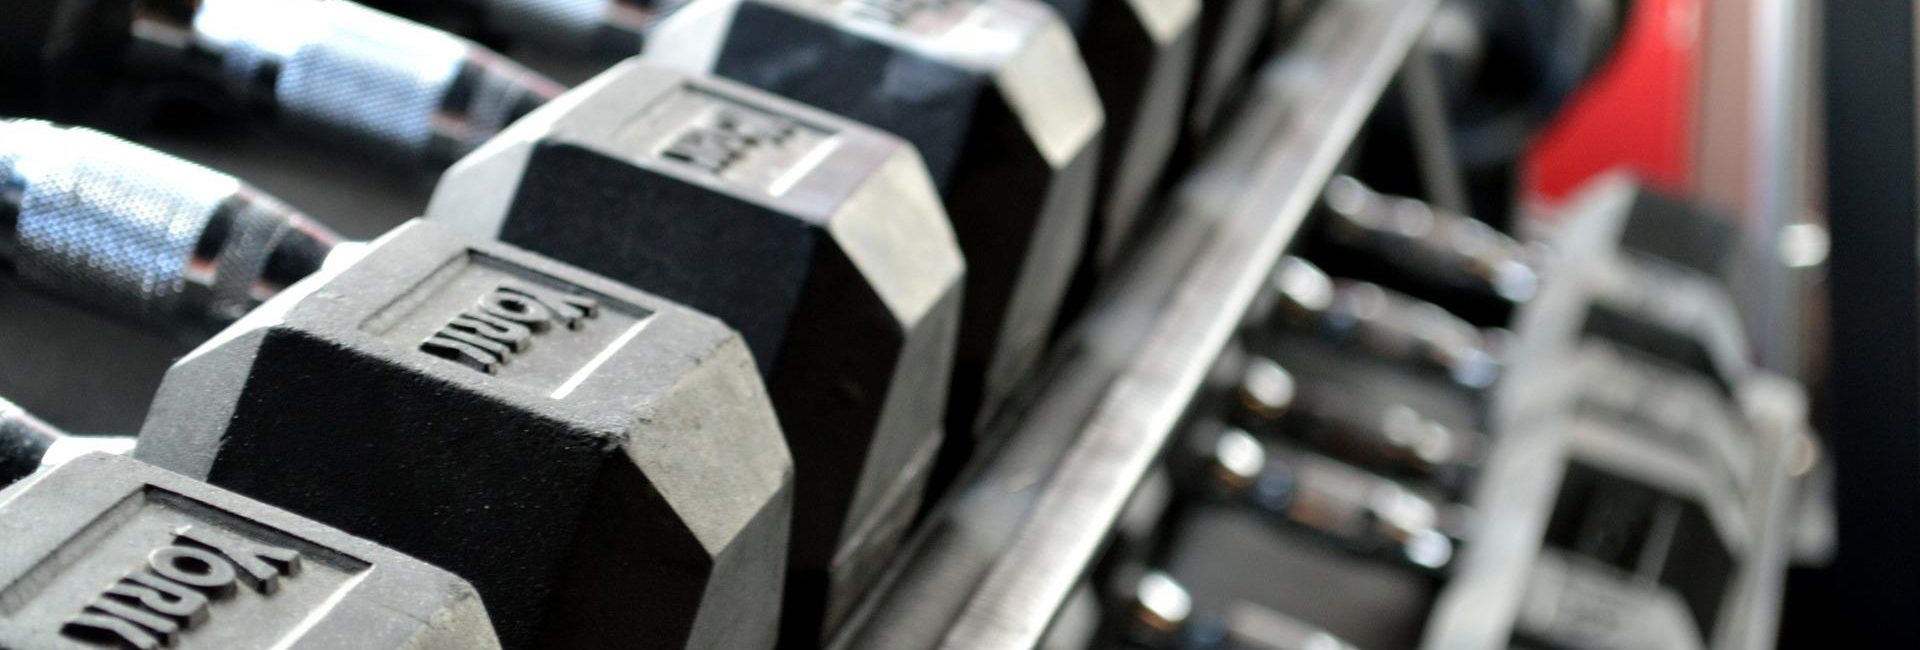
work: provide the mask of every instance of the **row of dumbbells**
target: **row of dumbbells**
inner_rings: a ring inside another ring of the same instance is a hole
[[[1393,286],[1333,276],[1302,257],[1283,258],[1234,349],[1221,360],[1191,420],[1189,439],[1167,461],[1172,497],[1145,486],[1134,502],[1147,529],[1121,534],[1103,586],[1107,644],[1152,648],[1345,648],[1340,631],[1382,648],[1433,642],[1452,631],[1430,611],[1456,573],[1461,549],[1483,535],[1504,539],[1529,524],[1489,510],[1480,493],[1521,487],[1473,483],[1501,438],[1542,435],[1501,430],[1491,402],[1546,389],[1500,382],[1507,363],[1550,364],[1575,397],[1559,404],[1568,429],[1565,455],[1533,459],[1563,467],[1531,561],[1510,644],[1550,648],[1703,647],[1717,642],[1751,565],[1784,561],[1764,553],[1763,488],[1789,470],[1765,457],[1771,430],[1742,409],[1743,383],[1766,382],[1695,365],[1698,359],[1643,345],[1643,331],[1683,338],[1700,335],[1643,309],[1686,312],[1690,298],[1653,285],[1594,298],[1594,312],[1621,315],[1617,321],[1567,330],[1565,347],[1546,359],[1510,359],[1510,320],[1552,276],[1580,274],[1551,266],[1545,245],[1525,245],[1419,203],[1377,195],[1348,177],[1331,185],[1318,221],[1298,250],[1336,266],[1391,279]],[[1408,575],[1399,583],[1360,567],[1331,583],[1311,569],[1290,574],[1301,584],[1277,584],[1233,597],[1235,575],[1290,576],[1284,570],[1248,568],[1257,558],[1309,554],[1300,544],[1321,546]],[[1632,283],[1683,287],[1698,277],[1629,252],[1618,257]],[[1294,542],[1269,553],[1249,552],[1235,521],[1256,521]],[[1174,576],[1179,573],[1201,575],[1201,587],[1228,592],[1199,598]],[[1477,592],[1459,613],[1485,619],[1487,597]],[[1456,314],[1490,315],[1477,324]],[[1280,611],[1275,600],[1303,611]]]
[[[786,1],[393,3],[392,7],[522,47],[607,61],[647,48],[569,91],[469,40],[333,0],[26,2],[5,24],[5,111],[116,130],[209,115],[436,169],[449,163],[426,215],[370,243],[345,242],[315,220],[236,179],[94,131],[23,119],[0,124],[0,261],[25,286],[124,320],[206,342],[170,369],[137,440],[67,437],[11,409],[5,443],[14,475],[57,465],[8,489],[8,603],[0,645],[455,647],[755,647],[819,644],[875,576],[919,509],[936,463],[964,463],[968,441],[1042,354],[1070,281],[1114,259],[1178,146],[1216,119],[1280,8],[1271,2]],[[132,448],[131,457],[219,489],[123,459],[82,454]]]
[[[1136,493],[1108,556],[1085,590],[1099,628],[1067,647],[1302,650],[1391,647],[1414,639],[1383,631],[1349,640],[1312,615],[1231,594],[1246,586],[1257,593],[1314,592],[1306,598],[1378,630],[1391,630],[1405,622],[1394,588],[1428,599],[1447,574],[1471,518],[1460,501],[1489,440],[1479,429],[1478,396],[1495,382],[1500,368],[1497,330],[1469,323],[1440,305],[1372,281],[1332,275],[1321,262],[1368,270],[1371,277],[1417,277],[1430,296],[1478,296],[1510,302],[1528,299],[1538,253],[1470,218],[1431,209],[1423,202],[1380,195],[1349,176],[1331,182],[1320,208],[1290,254],[1277,264],[1229,350],[1217,361],[1188,418],[1187,430],[1154,477]],[[1303,583],[1259,584],[1276,576]],[[1300,576],[1275,567],[1307,567]]]

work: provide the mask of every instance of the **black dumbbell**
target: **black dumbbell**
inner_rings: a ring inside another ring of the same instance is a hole
[[[163,383],[134,454],[139,458],[274,503],[453,570],[486,595],[504,645],[765,646],[775,637],[791,504],[791,460],[748,350],[737,334],[706,315],[524,251],[468,238],[437,224],[416,221],[369,245],[300,238],[319,270],[294,283],[177,364]],[[146,182],[154,178],[220,178],[231,193],[236,181],[158,154],[128,157],[138,147],[83,130],[16,121],[3,126],[52,140],[80,136],[94,154],[81,181],[45,187],[94,212],[90,219],[61,222],[54,213],[20,212],[24,225],[64,224],[83,236],[66,236],[60,255],[33,254],[43,264],[95,279],[138,308],[153,288],[187,286],[199,273],[254,290],[238,294],[255,301],[278,288],[260,279],[264,264],[223,264],[266,257],[287,242],[273,237],[232,242],[196,200],[178,204],[181,186]],[[190,323],[218,322],[234,315],[187,302]],[[138,273],[93,268],[129,256],[145,263]],[[152,164],[137,171],[114,166],[128,161]],[[16,169],[32,155],[8,154]]]
[[[1212,131],[1251,69],[1263,39],[1272,25],[1276,0],[1208,0],[1203,3],[1198,28],[1198,62],[1185,112],[1185,133],[1191,147],[1205,139]]]
[[[0,24],[0,81],[7,89],[0,111],[86,123],[147,121],[156,102],[186,102],[228,111],[327,142],[347,141],[403,161],[435,167],[451,162],[524,113],[560,92],[558,85],[466,40],[340,0],[32,0],[9,6],[9,19]]]
[[[774,639],[792,495],[790,458],[748,351],[738,336],[713,319],[616,283],[503,245],[464,237],[435,224],[413,221],[359,250],[337,251],[327,267],[261,306],[170,368],[141,433],[135,457],[306,515],[456,572],[482,592],[505,647],[765,647]]]
[[[1700,633],[1686,628],[1692,624],[1677,594],[1647,579],[1563,550],[1543,549],[1526,570],[1519,607],[1512,624],[1514,638],[1566,648],[1672,647],[1686,643],[1699,644],[1699,640],[1677,641]]]
[[[1663,436],[1688,437],[1699,435],[1724,438],[1742,428],[1732,393],[1733,388],[1664,358],[1599,338],[1588,338],[1576,344],[1568,361],[1568,376],[1577,378],[1578,401],[1585,412],[1632,422],[1636,428]],[[1744,447],[1748,437],[1738,432],[1731,435],[1742,439]]]
[[[1195,58],[1201,2],[1194,0],[1038,0],[1056,11],[1075,36],[1106,114],[1107,134],[1100,174],[1099,218],[1094,221],[1093,251],[1103,264],[1109,262],[1145,207],[1179,135]],[[485,38],[507,40],[547,54],[560,54],[572,62],[592,64],[638,52],[644,36],[655,24],[687,4],[686,0],[467,0],[429,3],[418,0],[375,0],[375,6]],[[885,0],[847,5],[849,11],[879,16],[938,10],[937,5],[961,3]],[[810,45],[795,41],[793,32],[780,32],[754,45],[771,51]],[[684,45],[682,40],[666,39],[652,50]],[[959,44],[959,49],[983,50],[976,44]]]
[[[1373,283],[1332,278],[1312,263],[1296,256],[1282,258],[1269,280],[1267,289],[1249,312],[1247,336],[1251,345],[1268,346],[1279,330],[1303,332],[1383,358],[1442,373],[1456,384],[1477,390],[1490,386],[1499,375],[1499,335],[1480,329],[1440,307]]]
[[[1057,11],[1074,33],[1106,115],[1098,215],[1094,221],[1090,253],[1099,268],[1111,265],[1146,210],[1179,137],[1200,38],[1199,23],[1203,3],[1196,0],[1041,0]]]
[[[1192,467],[1184,471],[1186,482],[1201,496],[1261,512],[1267,520],[1285,529],[1305,531],[1357,553],[1377,557],[1426,573],[1439,572],[1451,564],[1457,543],[1449,531],[1458,526],[1444,505],[1404,485],[1335,460],[1258,438],[1238,428],[1203,424],[1193,437]]]
[[[1378,193],[1350,176],[1338,176],[1328,183],[1307,255],[1319,262],[1328,273],[1387,285],[1434,303],[1480,326],[1508,326],[1518,305],[1531,299],[1540,288],[1542,270],[1548,255],[1543,245],[1522,243],[1475,219],[1433,207],[1422,201]]]
[[[402,554],[248,498],[122,457],[91,453],[0,492],[0,577],[8,605],[0,610],[0,646],[11,648],[365,648],[458,649],[499,647],[479,594],[459,577]]]
[[[650,34],[647,58],[737,80],[899,135],[917,147],[945,202],[970,268],[949,427],[957,436],[973,433],[980,413],[993,411],[1036,364],[1080,255],[1094,205],[1104,113],[1068,27],[1046,6],[1022,0],[711,0],[682,6]]]
[[[963,265],[936,195],[911,147],[888,135],[728,82],[704,80],[634,62],[615,69],[450,173],[431,213],[441,220],[562,258],[718,314],[745,332],[770,380],[805,471],[796,497],[804,524],[796,533],[794,589],[803,612],[828,600],[843,608],[875,572],[916,511],[941,434],[941,416],[958,316]],[[112,194],[122,186],[166,185],[143,179],[170,174],[208,177],[202,184],[239,188],[234,180],[89,132],[31,123],[9,126],[46,143],[15,157],[44,169],[89,169],[90,209],[100,224],[146,220],[178,241],[136,241],[126,249],[204,248],[195,233],[216,231],[213,208],[180,209],[173,185],[137,194],[132,201]],[[185,256],[152,254],[174,265],[109,283],[121,287],[172,286],[193,277]],[[332,239],[287,237],[307,253],[303,273],[317,267]],[[194,312],[213,325],[229,321],[259,297],[249,292],[214,314]],[[269,238],[233,242],[231,257],[264,257]],[[105,294],[112,305],[148,308],[156,300],[140,295]],[[55,230],[57,214],[29,209],[25,224]],[[71,184],[30,182],[33,196],[73,190]],[[47,149],[96,149],[71,162]],[[74,255],[44,260],[66,272]],[[267,291],[244,276],[225,284]],[[212,265],[240,276],[245,265]],[[639,118],[651,119],[642,130],[627,129]],[[305,223],[296,215],[273,223]],[[821,612],[793,616],[818,621]]]
[[[541,253],[712,314],[740,330],[763,372],[795,459],[795,522],[788,583],[788,634],[811,643],[838,621],[875,576],[917,512],[940,442],[966,268],[935,190],[912,147],[898,138],[737,83],[706,78],[636,60],[619,64],[527,118],[444,174],[426,218]]]
[[[1242,365],[1240,377],[1232,389],[1231,420],[1240,428],[1265,436],[1281,436],[1302,441],[1317,450],[1373,470],[1398,476],[1427,479],[1449,487],[1459,487],[1483,454],[1487,441],[1477,433],[1457,430],[1427,416],[1411,405],[1385,399],[1358,387],[1316,376],[1298,380],[1275,360],[1257,355],[1247,357]]]
[[[1721,374],[1726,350],[1740,348],[1738,316],[1716,267],[1723,265],[1725,254],[1678,255],[1667,239],[1679,233],[1707,233],[1710,244],[1723,244],[1726,238],[1713,235],[1721,226],[1694,214],[1678,214],[1670,201],[1648,195],[1627,181],[1600,182],[1574,201],[1552,246],[1542,243],[1523,244],[1471,218],[1431,208],[1416,200],[1379,194],[1355,180],[1342,177],[1327,187],[1323,222],[1308,254],[1334,265],[1335,274],[1370,280],[1435,304],[1473,324],[1490,327],[1513,327],[1518,309],[1535,300],[1550,282],[1577,293],[1589,314],[1583,331],[1648,351],[1711,375]]]

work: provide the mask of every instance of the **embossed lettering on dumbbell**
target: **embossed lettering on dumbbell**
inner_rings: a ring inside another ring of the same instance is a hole
[[[650,151],[663,162],[689,167],[702,174],[778,197],[830,155],[840,141],[837,130],[737,94],[734,89],[699,79],[685,79],[683,84],[654,100],[643,114],[624,127],[617,137],[623,146]]]
[[[497,614],[502,647],[773,647],[790,504],[793,464],[744,342],[721,323],[648,294],[514,248],[417,221],[399,227],[277,300],[278,318],[249,318],[170,369],[139,438],[135,456],[189,477],[210,477],[232,490],[319,516],[340,530],[384,542],[471,581],[480,598],[461,605]],[[386,616],[381,607],[358,606],[335,615],[334,629],[304,631],[338,593],[395,594],[344,558],[294,545],[310,536],[273,540],[308,556],[307,574],[272,599],[241,592],[231,608],[261,612],[249,626],[206,626],[180,638],[203,647],[269,647],[224,640],[270,624],[308,636],[359,634],[352,617]],[[422,342],[493,306],[532,333],[533,345],[491,376],[420,351]],[[449,607],[394,594],[384,606],[397,628],[448,627],[422,618]],[[96,590],[151,548],[137,545],[86,585]],[[394,643],[394,647],[476,648],[473,637],[451,638],[438,645]],[[97,594],[80,589],[62,617]],[[134,542],[166,538],[173,525]],[[378,404],[374,408],[341,409],[340,404]]]
[[[548,332],[555,324],[569,330],[578,330],[584,321],[599,316],[598,301],[585,297],[545,292],[522,285],[503,285],[481,298],[476,306],[456,316],[419,346],[422,351],[459,363],[488,374],[494,374],[516,354],[525,351],[531,346],[535,335]]]
[[[791,448],[797,479],[784,614],[796,639],[829,627],[877,577],[918,509],[942,435],[940,424],[960,315],[964,262],[925,166],[907,142],[864,125],[733,82],[697,76],[640,61],[628,61],[585,83],[572,98],[515,127],[443,176],[428,217],[564,260],[703,311],[737,327],[763,375]],[[562,373],[587,371],[543,349],[500,371],[502,380],[537,375],[533,388],[563,393]],[[580,347],[589,335],[539,342],[544,347]],[[433,329],[458,310],[435,301]],[[591,324],[598,335],[621,330],[617,322]],[[603,322],[625,316],[609,301]],[[475,285],[458,306],[492,285]],[[715,260],[752,260],[745,264],[715,264]],[[576,359],[596,358],[586,349]]]
[[[758,147],[776,147],[789,140],[798,130],[799,126],[790,120],[737,107],[719,107],[712,111],[709,119],[690,125],[688,129],[679,134],[663,152],[661,156],[690,164],[717,175]]]
[[[955,436],[980,435],[982,419],[999,411],[1016,386],[1038,364],[1080,258],[1098,195],[1106,112],[1068,26],[1058,13],[1002,0],[710,0],[698,11],[679,11],[650,33],[646,57],[651,63],[716,74],[902,137],[915,146],[944,204],[969,266],[947,427]],[[824,191],[845,184],[834,175],[802,173],[805,164],[779,177],[759,179],[778,189],[784,179],[804,183],[810,178]],[[866,128],[805,110],[794,110],[813,124],[834,124],[851,133]],[[757,154],[727,172],[729,180],[764,173]],[[499,199],[482,195],[479,199],[435,201],[436,207],[462,204],[470,214]],[[638,119],[620,132],[623,138],[643,138]],[[810,150],[824,160],[836,148]],[[956,442],[947,458],[966,455]],[[773,97],[755,105],[779,105]],[[511,224],[503,234],[518,239]],[[807,197],[817,204],[834,199]],[[564,177],[545,182],[566,185]]]
[[[293,550],[243,540],[187,526],[175,531],[173,542],[149,553],[145,569],[132,572],[103,590],[97,598],[62,627],[63,635],[78,641],[148,649],[169,646],[180,632],[208,622],[211,602],[232,596],[239,582],[263,596],[279,592],[281,576],[296,577],[301,571],[301,555]]]

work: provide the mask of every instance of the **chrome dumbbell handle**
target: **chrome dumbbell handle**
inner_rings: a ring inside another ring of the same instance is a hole
[[[1351,646],[1324,630],[1288,615],[1251,602],[1236,601],[1221,611],[1197,610],[1193,598],[1184,585],[1163,571],[1134,569],[1138,576],[1118,586],[1125,597],[1119,608],[1116,636],[1126,647],[1144,650],[1355,650]]]
[[[1384,551],[1399,561],[1425,571],[1438,571],[1450,564],[1457,543],[1443,531],[1442,510],[1436,503],[1390,480],[1321,456],[1273,449],[1244,430],[1229,428],[1217,435],[1205,453],[1202,482],[1214,498],[1250,507],[1287,527],[1308,530],[1351,547],[1371,553]]]
[[[487,49],[450,34],[340,0],[203,0],[184,4],[178,0],[143,0],[142,5],[166,5],[172,10],[136,12],[132,31],[140,65],[198,77],[221,89],[233,99],[311,137],[348,142],[435,168],[450,164],[562,90],[559,85]]]
[[[1456,382],[1474,389],[1489,387],[1499,374],[1498,356],[1492,341],[1482,330],[1439,307],[1371,283],[1332,278],[1311,262],[1290,255],[1279,262],[1269,282],[1270,307],[1249,315],[1261,326],[1279,326],[1311,331],[1363,347],[1379,357],[1435,367],[1447,373]]]
[[[1476,290],[1516,303],[1530,299],[1539,287],[1537,252],[1476,219],[1436,209],[1419,200],[1380,194],[1352,177],[1340,176],[1330,181],[1324,195],[1327,237],[1344,246],[1367,251],[1379,262],[1443,284]]]
[[[1259,434],[1280,434],[1332,446],[1322,450],[1382,471],[1407,472],[1448,480],[1459,479],[1478,459],[1482,437],[1472,432],[1456,430],[1427,417],[1412,407],[1354,391],[1339,385],[1296,381],[1293,374],[1272,359],[1262,356],[1251,356],[1240,362],[1240,375],[1232,390],[1232,420]]]
[[[28,120],[0,122],[0,210],[13,218],[0,220],[0,262],[26,286],[134,324],[191,337],[205,335],[233,321],[282,288],[317,269],[339,238],[288,206],[230,176],[90,130]]]

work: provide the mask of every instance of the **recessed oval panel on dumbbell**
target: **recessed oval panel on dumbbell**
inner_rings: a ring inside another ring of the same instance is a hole
[[[950,428],[960,435],[972,432],[977,414],[992,411],[1037,361],[1080,255],[1095,195],[1104,112],[1069,30],[1047,6],[1023,0],[715,0],[690,4],[663,21],[651,35],[648,58],[733,79],[901,136],[917,148],[945,202],[969,268]]]
[[[762,386],[740,337],[708,316],[509,246],[466,238],[436,224],[413,221],[357,252],[337,252],[326,268],[282,293],[177,363],[162,383],[135,456],[294,511],[447,568],[467,578],[481,592],[506,647],[767,647],[774,637],[789,515],[791,463]]]
[[[549,255],[715,315],[741,331],[763,371],[796,461],[796,503],[788,617],[816,621],[838,618],[873,578],[919,508],[930,466],[942,439],[942,419],[959,319],[965,265],[935,191],[912,147],[894,136],[736,83],[690,75],[639,60],[614,67],[518,125],[443,176],[427,218]]]
[[[0,493],[0,603],[0,646],[11,648],[416,648],[498,648],[483,605],[473,589],[454,575],[369,542],[226,491],[121,456],[87,455]]]

